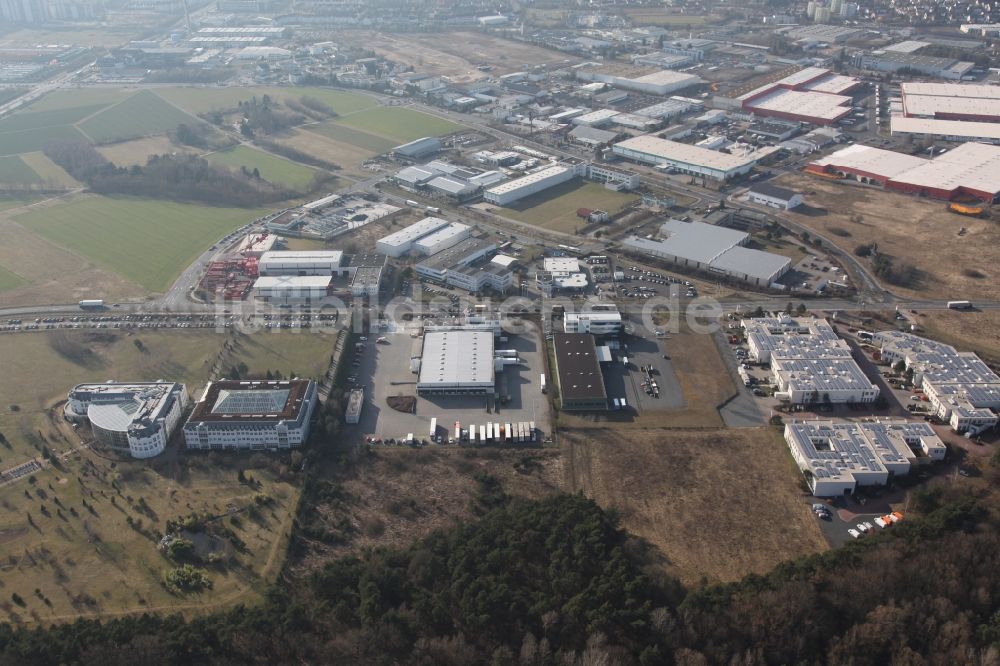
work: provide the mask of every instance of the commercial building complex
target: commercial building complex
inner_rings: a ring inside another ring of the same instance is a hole
[[[507,261],[493,261],[488,258],[497,250],[496,243],[487,239],[467,238],[415,265],[414,269],[417,274],[432,281],[458,287],[474,293],[480,292],[487,287],[498,292],[505,292],[513,284],[513,274]]]
[[[565,333],[588,333],[594,335],[611,335],[619,333],[622,328],[622,316],[618,311],[593,311],[577,313],[565,313],[563,329]]]
[[[412,246],[413,251],[424,256],[430,256],[442,251],[470,237],[472,228],[465,224],[454,222],[414,242]]]
[[[903,476],[922,463],[942,460],[946,452],[946,447],[928,423],[922,422],[910,422],[900,419],[886,419],[872,422],[806,421],[794,421],[785,425],[784,437],[793,457],[806,478],[813,495],[820,497],[833,497],[853,493],[858,487],[887,485],[895,476]]]
[[[859,54],[855,61],[856,66],[862,69],[884,72],[898,73],[902,70],[933,77],[949,80],[959,80],[968,75],[975,66],[974,62],[962,61],[957,59],[926,56],[882,50],[866,54]]]
[[[186,444],[189,449],[244,449],[259,450],[296,448],[308,439],[311,418],[318,400],[317,384],[311,380],[292,379],[283,381],[225,380],[209,382],[183,428]]]
[[[487,189],[483,195],[485,201],[500,206],[505,206],[532,195],[573,179],[577,174],[574,168],[566,166],[553,166],[528,175]]]
[[[777,318],[758,318],[744,319],[741,325],[745,330],[751,360],[764,364],[770,363],[774,383],[777,388],[775,397],[793,404],[862,404],[875,402],[880,390],[868,378],[854,360],[849,345],[837,336],[828,322],[823,319],[794,318],[784,315]]]
[[[716,180],[726,180],[749,173],[757,163],[766,153],[762,151],[741,156],[645,135],[624,140],[614,145],[612,150],[615,155],[643,163],[665,166],[682,173],[712,178]]]
[[[1000,378],[975,353],[959,352],[949,345],[900,331],[884,331],[875,334],[875,344],[880,345],[882,360],[890,364],[903,361],[907,369],[913,371],[913,384],[920,387],[928,400],[933,414],[939,418],[948,422],[954,431],[977,433],[997,425],[1000,408]]]
[[[495,384],[494,335],[489,331],[454,330],[426,332],[424,336],[417,389],[419,395],[484,395],[493,393]]]
[[[409,252],[416,241],[436,231],[449,225],[449,221],[435,217],[427,217],[401,230],[388,235],[376,241],[376,251],[389,257],[397,258]]]
[[[1000,143],[1000,90],[996,86],[947,83],[905,82],[900,84],[900,113],[892,115],[891,128],[894,135],[909,135],[917,138],[932,137],[958,141],[980,141],[990,143]]]
[[[701,78],[697,76],[667,69],[643,73],[641,69],[630,68],[617,71],[613,68],[590,68],[582,66],[576,70],[576,77],[581,80],[607,83],[613,87],[654,95],[667,95],[671,93],[703,82]]]
[[[682,267],[716,273],[758,286],[769,287],[790,269],[791,260],[784,256],[743,247],[749,242],[750,236],[746,232],[698,222],[686,222],[672,219],[666,221],[660,228],[661,241],[633,236],[626,238],[622,243],[624,248],[638,253],[647,254]]]
[[[851,113],[851,100],[850,93],[861,83],[853,77],[837,75],[826,69],[817,67],[809,67],[755,89],[736,98],[742,109],[756,115],[821,125],[829,125]]]
[[[139,459],[149,458],[162,453],[189,403],[185,385],[177,383],[159,381],[147,383],[123,383],[113,382],[76,385],[69,393],[64,410],[65,417],[75,422],[89,422],[97,445]]]
[[[807,165],[806,170],[824,174],[832,174],[892,190],[947,200],[962,195],[973,196],[985,201],[994,201],[1000,193],[1000,147],[977,143],[966,143],[932,159],[928,159],[856,144],[845,148]]]

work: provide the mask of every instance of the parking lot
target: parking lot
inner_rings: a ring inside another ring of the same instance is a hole
[[[495,400],[493,396],[417,396],[415,411],[411,414],[399,412],[387,406],[387,398],[398,395],[415,396],[418,375],[410,371],[410,357],[416,338],[410,334],[418,329],[419,324],[410,324],[403,328],[382,332],[386,340],[385,344],[376,343],[379,332],[372,333],[358,357],[359,362],[351,368],[357,384],[365,389],[365,401],[359,424],[347,427],[347,434],[358,437],[373,436],[384,440],[403,438],[412,433],[416,439],[429,439],[431,419],[437,418],[439,435],[453,437],[456,420],[464,430],[471,425],[483,425],[489,422],[505,422],[534,421],[544,440],[551,432],[548,397],[540,392],[540,376],[545,372],[544,351],[536,337],[527,335],[509,336],[506,342],[497,342],[497,349],[516,349],[523,363],[507,367],[497,375],[497,393],[510,396],[507,402]]]
[[[611,350],[615,361],[603,366],[605,385],[609,399],[625,397],[628,406],[627,413],[638,414],[648,410],[666,410],[683,408],[685,403],[681,388],[669,357],[669,339],[657,337],[637,323],[633,323],[635,333],[622,342],[620,348]],[[648,391],[643,381],[651,378],[656,384],[657,392]],[[642,368],[650,368],[648,374]],[[626,357],[629,364],[623,363]]]

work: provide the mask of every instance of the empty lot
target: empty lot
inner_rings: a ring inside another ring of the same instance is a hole
[[[639,199],[637,195],[609,190],[599,184],[575,179],[539,193],[525,198],[509,206],[497,209],[498,213],[507,217],[543,228],[565,233],[571,233],[588,225],[587,221],[578,217],[576,213],[579,208],[599,209],[614,215]]]
[[[582,492],[606,508],[620,512],[622,526],[654,547],[662,568],[690,585],[705,577],[710,581],[734,581],[749,573],[764,573],[785,560],[824,550],[826,545],[799,485],[800,476],[777,429],[765,428],[675,430],[659,429],[622,431],[613,427],[588,430],[564,430],[560,433],[567,492]]]
[[[817,178],[801,174],[788,174],[779,179],[780,184],[805,193],[806,206],[801,211],[783,214],[790,220],[819,233],[850,253],[860,244],[876,242],[880,252],[913,265],[921,274],[918,283],[910,287],[886,285],[904,297],[951,299],[1000,298],[1000,228],[995,222],[957,215],[946,211],[944,202]]]

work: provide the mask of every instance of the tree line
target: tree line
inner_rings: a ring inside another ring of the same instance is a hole
[[[785,563],[766,575],[751,575],[734,584],[684,587],[677,580],[654,573],[646,548],[617,527],[614,517],[579,495],[560,495],[533,502],[508,497],[489,479],[481,479],[480,519],[436,532],[406,548],[378,548],[334,560],[306,575],[289,566],[258,606],[236,608],[186,621],[179,616],[143,615],[105,621],[85,620],[43,628],[0,627],[0,664],[289,664],[296,663],[556,666],[582,664],[859,664],[993,664],[1000,658],[1000,530],[978,500],[950,490],[927,497],[924,517],[904,520],[892,530],[833,551]],[[310,514],[312,502],[338,497],[344,491],[328,480],[308,479],[299,519]],[[292,550],[305,537],[297,527]]]
[[[91,145],[81,140],[49,144],[44,150],[45,154],[77,180],[86,183],[91,191],[100,194],[118,194],[229,206],[252,207],[293,198],[297,193],[246,172],[235,171],[219,165],[213,165],[203,158],[190,155],[153,155],[144,166],[119,167],[108,160]]]

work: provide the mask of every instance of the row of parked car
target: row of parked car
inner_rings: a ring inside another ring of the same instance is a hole
[[[902,520],[903,516],[900,512],[895,511],[885,515],[877,517],[872,521],[864,521],[860,522],[853,528],[848,528],[848,534],[853,538],[857,539],[870,532],[874,532],[876,526],[882,529],[884,529]]]

